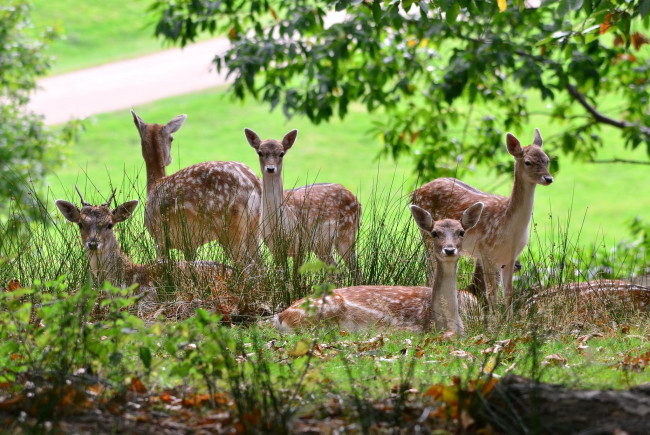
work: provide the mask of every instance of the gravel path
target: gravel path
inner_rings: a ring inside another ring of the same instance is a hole
[[[182,49],[178,48],[166,50],[134,59],[117,62],[42,79],[38,81],[38,89],[33,95],[28,109],[44,115],[46,124],[58,124],[74,118],[84,118],[91,115],[129,108],[163,98],[197,91],[226,83],[225,72],[217,74],[210,62],[216,54],[225,51],[229,45],[227,38],[218,38],[189,45]]]

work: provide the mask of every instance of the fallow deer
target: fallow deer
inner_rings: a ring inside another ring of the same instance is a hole
[[[283,157],[296,141],[297,129],[287,133],[281,141],[271,139],[262,141],[256,133],[249,129],[244,129],[249,145],[255,149],[259,157],[263,183],[262,192],[262,237],[276,259],[286,256],[294,257],[294,264],[300,266],[308,251],[313,251],[317,257],[326,263],[335,265],[334,248],[343,259],[349,270],[358,274],[356,248],[356,237],[360,222],[361,206],[355,195],[340,184],[319,183],[284,191],[282,177]]]
[[[220,286],[224,278],[230,275],[231,271],[228,267],[216,262],[205,261],[168,263],[163,261],[158,261],[151,264],[137,264],[131,261],[122,251],[114,230],[114,225],[129,218],[139,203],[139,200],[132,200],[120,205],[114,209],[110,209],[110,204],[115,194],[114,190],[109,200],[98,206],[92,205],[86,201],[77,187],[75,186],[81,199],[81,208],[70,202],[63,200],[54,201],[56,205],[67,220],[78,225],[83,245],[86,251],[92,273],[98,283],[108,280],[112,285],[124,288],[137,284],[141,293],[151,295],[162,283],[162,279],[165,273],[164,268],[174,267],[181,272],[186,272],[194,276],[198,275],[216,291],[221,292]]]
[[[212,161],[195,164],[166,177],[166,168],[172,161],[170,150],[174,133],[180,129],[187,115],[179,115],[164,125],[144,122],[132,109],[133,119],[141,138],[142,154],[145,160],[147,175],[147,201],[145,209],[145,226],[154,239],[159,257],[166,257],[167,250],[171,248],[183,251],[187,261],[193,259],[199,246],[214,240],[218,242],[233,261],[244,264],[251,259],[259,263],[259,226],[261,215],[261,181],[249,167],[240,162],[228,161]]]
[[[510,197],[485,193],[454,178],[438,178],[411,192],[411,202],[430,212],[435,219],[451,218],[456,220],[468,206],[478,201],[485,203],[484,217],[477,226],[468,232],[464,247],[465,252],[477,258],[485,270],[488,304],[492,310],[496,304],[498,289],[498,274],[502,274],[505,301],[508,307],[508,314],[512,315],[512,277],[516,261],[529,239],[529,226],[533,209],[536,184],[549,185],[554,181],[548,170],[549,158],[542,149],[542,138],[538,128],[536,129],[533,143],[523,148],[518,139],[508,132],[506,136],[507,150],[515,159],[514,183]]]
[[[304,297],[273,318],[275,326],[282,330],[291,330],[320,321],[336,323],[345,328],[353,330],[370,327],[393,327],[425,331],[430,328],[432,314],[436,329],[451,329],[461,335],[465,330],[459,314],[459,297],[456,286],[457,266],[464,239],[465,233],[475,226],[480,219],[483,204],[479,202],[466,209],[459,220],[446,219],[434,221],[427,211],[414,205],[409,208],[418,226],[431,242],[427,246],[437,265],[432,288],[399,286],[358,286],[332,290],[332,294],[308,302]],[[461,301],[469,307],[476,302],[472,294],[466,293]]]

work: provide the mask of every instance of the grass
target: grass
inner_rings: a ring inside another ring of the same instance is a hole
[[[375,181],[379,190],[394,184],[406,195],[415,185],[415,179],[411,172],[412,164],[408,157],[396,163],[391,160],[377,160],[376,155],[381,146],[380,138],[370,136],[371,122],[376,115],[369,116],[361,107],[355,107],[346,119],[316,126],[310,124],[307,119],[297,118],[287,121],[279,111],[267,113],[267,107],[250,100],[243,104],[233,101],[220,89],[166,99],[136,109],[145,121],[164,123],[179,113],[189,114],[183,129],[176,133],[172,151],[173,161],[168,173],[205,160],[234,160],[243,162],[259,174],[259,163],[255,153],[245,141],[243,127],[253,128],[262,138],[280,138],[291,129],[297,128],[299,132],[296,144],[287,155],[283,169],[286,188],[316,181],[339,182],[357,194],[363,205],[367,203]],[[610,248],[629,235],[628,226],[635,216],[650,216],[650,183],[640,181],[648,179],[647,166],[618,164],[585,164],[555,154],[560,161],[560,170],[551,186],[537,186],[534,219],[541,238],[547,238],[559,221],[564,222],[571,213],[570,234],[580,234],[580,243],[586,246],[598,245]],[[73,188],[75,182],[83,182],[86,172],[103,196],[108,194],[109,178],[118,183],[125,173],[136,180],[135,187],[138,192],[143,192],[145,181],[144,162],[140,154],[139,138],[128,110],[90,117],[78,143],[72,149],[66,165],[50,183],[53,197],[76,200]],[[511,176],[497,177],[483,167],[462,179],[485,191],[508,195],[511,187]],[[613,135],[601,157],[617,154],[622,145]],[[549,148],[553,147],[553,127],[538,124]],[[526,133],[519,136],[523,144],[531,141],[534,126],[530,126]],[[641,151],[629,155],[642,157]],[[632,185],[635,194],[628,194]]]
[[[37,30],[52,27],[58,30],[62,37],[53,43],[50,48],[50,53],[54,58],[51,74],[58,74],[74,70],[126,59],[157,51],[164,47],[162,41],[154,38],[155,19],[147,12],[148,0],[113,0],[109,2],[60,0],[32,0],[33,6],[32,19]]]

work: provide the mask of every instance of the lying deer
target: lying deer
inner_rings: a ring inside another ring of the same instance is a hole
[[[510,315],[512,311],[512,277],[517,259],[528,241],[530,220],[532,215],[536,184],[549,185],[554,181],[548,170],[549,158],[542,149],[542,136],[536,128],[533,144],[522,148],[518,139],[509,132],[506,136],[507,151],[515,158],[515,169],[514,182],[511,195],[507,197],[485,193],[454,178],[438,178],[411,192],[411,202],[430,212],[435,219],[457,219],[468,206],[478,201],[485,203],[484,217],[478,225],[468,232],[464,247],[465,252],[476,257],[480,267],[484,267],[487,290],[488,304],[492,310],[496,304],[498,289],[498,275],[502,274],[505,301]]]
[[[81,210],[74,204],[64,200],[55,201],[56,205],[67,220],[79,226],[82,242],[88,257],[92,273],[98,282],[109,281],[112,285],[124,288],[136,283],[143,294],[149,294],[163,284],[161,280],[165,274],[165,268],[172,266],[183,272],[200,274],[209,283],[222,282],[223,278],[230,274],[230,269],[220,263],[205,261],[168,263],[160,261],[150,264],[137,264],[133,262],[122,252],[114,231],[114,225],[128,219],[138,205],[139,200],[132,200],[120,205],[114,209],[110,209],[110,204],[115,194],[115,190],[106,203],[96,206],[87,203],[78,188],[75,186],[81,199]]]
[[[431,323],[431,313],[437,329],[451,329],[460,334],[464,333],[464,326],[459,315],[457,287],[456,289],[457,265],[464,241],[465,233],[475,226],[480,219],[484,204],[479,202],[466,209],[459,220],[446,219],[434,221],[428,212],[415,205],[410,205],[411,212],[418,226],[430,241],[427,247],[431,256],[435,259],[436,267],[432,288],[422,287],[388,286],[358,286],[332,290],[332,294],[308,302],[305,298],[296,302],[274,318],[274,324],[278,329],[289,330],[316,323],[320,320],[338,324],[342,327],[353,330],[376,326],[394,327],[417,330],[429,330]],[[476,299],[470,293],[464,293],[463,302],[469,306],[476,303]]]
[[[262,237],[276,259],[288,256],[294,257],[294,264],[300,266],[308,251],[313,251],[319,259],[326,263],[335,265],[334,248],[343,259],[349,270],[357,273],[356,237],[360,222],[361,206],[355,195],[340,184],[324,183],[313,184],[285,191],[282,178],[283,157],[296,141],[297,129],[287,133],[281,141],[271,139],[262,141],[256,133],[249,129],[245,129],[245,134],[249,144],[255,149],[259,157],[263,183],[262,192]]]
[[[183,251],[187,261],[195,258],[196,250],[204,244],[214,240],[221,245],[232,260],[239,263],[247,263],[250,259],[259,262],[259,235],[261,188],[260,180],[249,167],[239,162],[211,161],[192,165],[166,177],[166,168],[172,161],[170,151],[174,133],[180,129],[187,115],[179,115],[164,125],[146,123],[132,110],[133,119],[141,138],[142,154],[144,158],[147,172],[147,203],[145,207],[145,226],[154,240],[159,257],[167,257],[166,251],[171,248]]]

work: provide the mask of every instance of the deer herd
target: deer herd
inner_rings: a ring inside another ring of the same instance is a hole
[[[326,264],[337,265],[335,251],[358,280],[364,280],[357,259],[356,241],[361,219],[361,205],[355,195],[339,183],[318,183],[284,191],[282,175],[283,159],[297,140],[297,130],[292,130],[280,140],[263,140],[249,128],[244,131],[247,142],[259,156],[261,179],[245,164],[232,161],[214,161],[195,164],[167,176],[166,167],[172,163],[171,148],[173,136],[184,124],[187,115],[177,116],[164,125],[146,122],[132,110],[133,120],[139,134],[146,168],[146,199],[144,223],[155,244],[158,260],[150,264],[135,264],[122,252],[113,227],[130,217],[140,201],[134,199],[111,209],[115,192],[100,206],[88,204],[77,187],[82,208],[63,199],[54,203],[67,220],[78,225],[93,276],[100,282],[106,280],[117,286],[139,285],[142,290],[152,292],[158,287],[171,249],[182,250],[185,262],[174,262],[181,270],[192,270],[209,278],[222,279],[232,273],[232,268],[210,261],[195,261],[197,249],[208,242],[218,243],[233,264],[244,268],[261,265],[260,242],[264,242],[275,260],[292,257],[295,268],[301,265],[310,251]],[[325,296],[298,300],[272,320],[280,330],[290,330],[322,322],[335,323],[345,328],[387,327],[419,330],[446,329],[462,334],[465,330],[458,311],[475,309],[479,304],[473,294],[457,290],[457,271],[460,254],[476,258],[474,278],[491,311],[497,309],[500,276],[508,315],[512,316],[513,274],[518,265],[517,259],[527,243],[536,185],[551,185],[553,178],[548,170],[549,158],[543,150],[541,133],[536,128],[533,143],[524,147],[510,132],[506,136],[507,151],[515,158],[514,182],[510,197],[486,193],[454,178],[438,178],[411,192],[410,212],[421,233],[427,255],[427,287],[361,285],[333,290]]]

